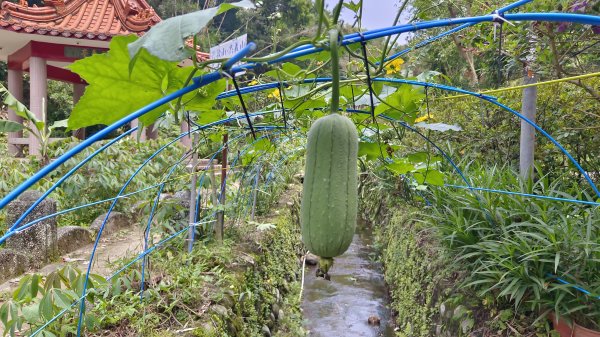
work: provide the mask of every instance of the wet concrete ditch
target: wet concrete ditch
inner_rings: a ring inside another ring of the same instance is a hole
[[[361,337],[373,337],[377,336],[390,337],[395,336],[393,318],[388,307],[388,295],[381,265],[374,259],[375,250],[372,245],[373,241],[371,230],[367,226],[359,224],[352,243],[347,252],[335,259],[335,264],[329,273],[332,279],[328,281],[315,275],[317,266],[305,266],[305,272],[304,291],[302,297],[302,307],[304,319],[304,326],[309,332],[309,336],[319,337],[332,336]]]

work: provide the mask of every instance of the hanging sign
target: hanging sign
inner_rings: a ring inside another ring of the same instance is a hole
[[[236,38],[225,42],[214,47],[210,47],[210,60],[215,59],[230,58],[236,54],[241,50],[247,45],[247,34],[245,34]],[[219,65],[212,65],[218,68]],[[240,75],[243,73],[238,73],[236,74]],[[239,65],[240,63],[235,64]]]

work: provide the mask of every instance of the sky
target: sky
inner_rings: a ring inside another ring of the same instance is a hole
[[[397,14],[400,1],[398,0],[363,0],[363,18],[362,22],[363,28],[370,30],[392,26],[395,18]],[[341,14],[341,19],[345,22],[351,24],[354,22],[354,13],[346,8],[343,8]],[[331,11],[338,2],[338,0],[325,0],[326,5]],[[399,23],[404,23],[402,18]],[[343,0],[346,2],[350,2],[350,0]]]
[[[400,1],[396,0],[363,0],[363,27],[370,29],[374,29],[388,27],[392,25],[397,14]],[[342,9],[341,19],[350,24],[354,22],[354,13],[346,8]],[[325,4],[331,11],[338,2],[338,0],[325,0]],[[344,0],[344,2],[350,2],[350,0]]]

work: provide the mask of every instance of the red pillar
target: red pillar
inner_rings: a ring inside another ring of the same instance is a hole
[[[193,135],[189,134],[180,139],[181,144],[188,149],[192,147],[192,136]],[[187,121],[188,120],[183,120],[181,123],[180,129],[182,133],[188,132],[190,128],[189,127]]]
[[[46,118],[45,113],[46,113],[47,89],[47,67],[45,59],[38,57],[32,57],[29,59],[30,67],[30,111],[40,120],[45,122]],[[41,143],[35,135],[29,135],[29,155],[41,156]],[[35,130],[35,126],[31,127]]]
[[[18,100],[22,102],[23,98],[23,72],[20,70],[8,69],[8,89],[11,94]],[[11,143],[11,139],[16,138],[22,138],[24,132],[20,131],[18,132],[8,133],[8,150],[10,154],[17,156],[22,153],[22,148],[20,145]],[[17,122],[22,123],[23,119],[21,117],[17,116],[15,112],[9,109],[8,112],[8,119]]]
[[[149,140],[153,140],[158,139],[158,128],[153,124],[145,128],[144,133],[145,131],[146,139]]]
[[[77,104],[80,99],[83,95],[85,90],[85,84],[74,83],[73,86],[73,105]],[[85,128],[81,128],[74,131],[73,134],[75,137],[81,140],[85,139],[86,136],[85,132]]]

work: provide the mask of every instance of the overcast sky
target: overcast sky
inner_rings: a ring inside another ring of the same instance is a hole
[[[363,27],[370,29],[376,29],[391,26],[394,22],[400,1],[396,0],[363,0]],[[344,22],[349,23],[354,22],[354,13],[345,8],[342,11],[341,17]],[[325,0],[325,4],[331,11],[338,2],[338,0]],[[350,0],[344,0],[344,2],[350,2]]]
[[[400,1],[398,0],[363,0],[363,17],[362,22],[363,28],[370,30],[392,26],[396,15],[397,14]],[[354,22],[354,13],[346,8],[343,8],[341,14],[341,19],[345,22],[351,24]],[[338,2],[338,0],[325,0],[326,5],[331,11]],[[401,19],[399,25],[405,22]],[[345,0],[345,2],[350,2],[350,0]]]

